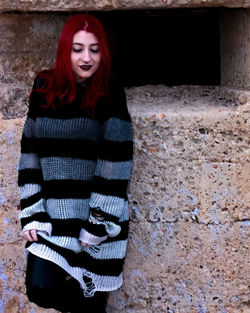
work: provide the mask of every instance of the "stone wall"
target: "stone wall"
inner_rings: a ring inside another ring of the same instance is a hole
[[[129,108],[133,122],[135,142],[134,166],[130,196],[131,220],[128,252],[126,261],[124,286],[118,291],[110,293],[109,312],[134,313],[250,313],[249,282],[249,245],[250,167],[249,163],[250,95],[250,54],[249,45],[250,31],[249,10],[235,10],[225,10],[221,18],[222,85],[217,87],[183,86],[176,87],[148,86],[126,89]],[[59,32],[70,13],[18,13],[11,10],[77,10],[82,8],[103,9],[147,7],[165,6],[204,6],[221,5],[249,7],[249,1],[164,1],[160,2],[120,1],[109,3],[109,1],[69,2],[51,1],[51,7],[47,6],[46,1],[1,1],[0,9],[7,12],[0,15],[0,169],[0,313],[40,313],[45,311],[29,303],[25,295],[24,280],[25,260],[24,243],[19,236],[20,227],[18,222],[19,196],[16,180],[20,137],[27,108],[25,104],[36,71],[53,65]]]
[[[23,12],[34,11],[44,12],[49,11],[71,11],[94,10],[115,10],[138,9],[153,9],[158,8],[162,9],[175,8],[202,7],[218,7],[220,6],[232,8],[249,8],[250,4],[249,0],[158,0],[156,1],[148,0],[76,0],[72,1],[68,0],[51,0],[49,3],[45,0],[18,0],[14,1],[8,0],[2,0],[0,4],[0,12],[21,11]]]

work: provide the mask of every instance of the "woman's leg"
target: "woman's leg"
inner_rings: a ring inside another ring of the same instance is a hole
[[[26,290],[29,300],[44,308],[54,308],[60,311],[69,311],[69,306],[70,296],[66,292],[66,279],[67,273],[61,268],[52,262],[38,257],[30,253],[29,253],[27,262],[26,281]]]
[[[81,298],[78,302],[77,306],[75,306],[71,309],[70,313],[106,313],[106,309],[108,297],[108,293],[106,292],[95,292],[95,295],[92,297],[84,297],[82,291],[81,292]]]
[[[71,295],[73,293],[71,297],[72,300],[71,305],[71,309],[68,311],[71,313],[106,313],[106,309],[108,297],[109,294],[106,292],[95,292],[94,296],[92,297],[84,297],[83,290],[80,286],[79,282],[72,278],[68,280],[67,285],[68,283],[67,289],[71,291]]]
[[[30,253],[29,253],[27,262],[26,281],[26,290],[29,300],[44,308],[53,308],[62,312],[79,313],[106,313],[106,308],[108,296],[108,292],[95,292],[94,297],[84,297],[83,291],[78,281],[73,278],[67,279],[68,274],[60,267],[52,262],[38,257]]]

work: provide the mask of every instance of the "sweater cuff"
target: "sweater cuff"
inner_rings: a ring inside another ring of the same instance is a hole
[[[100,237],[94,235],[90,233],[84,229],[82,228],[80,233],[79,240],[87,244],[96,245],[100,244],[102,241],[106,240],[108,236],[104,236]]]
[[[22,236],[24,232],[28,230],[32,230],[34,229],[38,231],[42,231],[46,233],[50,236],[51,236],[52,230],[52,224],[50,223],[46,223],[35,221],[34,221],[25,225],[23,229],[20,234]]]

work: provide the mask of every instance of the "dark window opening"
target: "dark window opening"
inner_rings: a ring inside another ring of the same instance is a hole
[[[220,42],[219,9],[167,9],[165,10],[151,10],[95,12],[95,15],[102,20],[107,30],[112,53],[113,65],[113,69],[125,86],[140,86],[150,84],[164,84],[169,86],[189,84],[190,85],[220,85]]]

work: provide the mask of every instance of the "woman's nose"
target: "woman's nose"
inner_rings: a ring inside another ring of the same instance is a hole
[[[88,63],[90,60],[90,55],[88,51],[85,51],[81,57],[82,61],[86,63]]]

